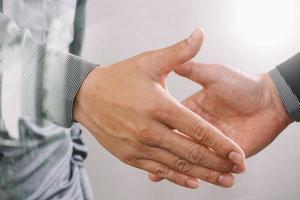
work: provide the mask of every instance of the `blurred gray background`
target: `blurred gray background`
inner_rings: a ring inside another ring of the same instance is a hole
[[[295,53],[300,51],[300,18],[299,14],[300,2],[296,0],[229,0],[223,1],[213,0],[97,0],[88,0],[87,29],[83,56],[90,60],[103,65],[113,63],[147,50],[164,47],[184,38],[198,26],[204,27],[206,34],[206,41],[196,60],[203,62],[221,63],[230,65],[250,73],[261,73],[269,70]],[[199,199],[216,200],[214,199],[233,200],[295,200],[300,199],[300,128],[298,124],[293,124],[281,134],[277,140],[259,154],[248,160],[248,171],[243,176],[238,176],[234,187],[229,189],[221,189],[205,183],[201,183],[201,188],[196,190],[188,190],[166,182],[155,184],[148,181],[146,173],[123,164],[101,147],[87,131],[84,138],[89,147],[89,156],[85,166],[90,176],[96,199],[125,200],[148,200],[157,199],[162,200]],[[172,74],[168,80],[169,88],[172,94],[180,101],[199,89],[198,85]]]

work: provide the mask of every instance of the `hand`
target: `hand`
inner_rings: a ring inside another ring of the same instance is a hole
[[[292,121],[285,109],[275,86],[272,80],[268,74],[264,74],[257,76],[251,76],[231,68],[220,65],[214,65],[202,64],[189,62],[177,68],[176,72],[181,75],[186,77],[202,85],[204,88],[203,90],[186,99],[183,104],[218,128],[224,133],[238,143],[244,151],[247,157],[252,156],[264,148],[274,140]]]
[[[243,152],[235,143],[210,124],[175,100],[167,91],[166,78],[168,74],[173,68],[193,58],[198,52],[203,40],[203,33],[199,28],[189,38],[170,47],[155,51],[147,52],[124,61],[105,67],[99,67],[91,71],[83,83],[75,100],[74,119],[84,125],[104,147],[122,161],[130,165],[153,173],[185,187],[194,188],[198,187],[198,181],[195,177],[223,187],[230,187],[233,183],[233,177],[230,173],[235,165],[241,173],[245,167]],[[175,133],[175,128],[186,135],[180,135]]]
[[[175,69],[176,73],[194,81],[202,85],[203,89],[190,97],[183,101],[183,104],[197,114],[201,116],[228,136],[239,144],[244,151],[247,157],[254,155],[271,143],[292,121],[285,109],[275,86],[273,82],[268,74],[264,74],[257,76],[251,76],[228,67],[220,65],[202,64],[191,61],[179,66]],[[159,181],[163,179],[150,173],[150,179],[154,181]]]

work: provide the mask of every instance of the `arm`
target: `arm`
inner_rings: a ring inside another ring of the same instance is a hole
[[[41,106],[42,116],[51,121],[66,127],[71,125],[74,119],[85,126],[103,146],[125,163],[143,169],[161,176],[177,184],[191,188],[197,187],[198,183],[196,177],[220,186],[227,187],[233,185],[232,166],[239,166],[234,172],[243,172],[245,167],[243,152],[236,144],[207,122],[184,107],[167,92],[166,83],[166,77],[173,67],[187,61],[196,55],[202,43],[202,32],[198,30],[188,38],[170,47],[155,51],[147,52],[121,62],[100,68],[75,56],[49,48],[44,44],[39,44],[26,32],[20,31],[17,26],[4,16],[0,14],[1,20],[0,45],[0,64],[5,77],[5,71],[13,69],[16,73],[21,72],[22,99],[26,109],[24,113],[30,116],[35,116],[34,108],[30,107],[32,98],[36,95],[31,88],[41,87]],[[174,129],[179,130],[187,136],[174,134]],[[227,177],[227,181],[219,182],[219,176]],[[64,82],[66,75],[71,82],[66,84]],[[189,138],[195,138],[194,142]],[[75,102],[73,110],[73,101]]]
[[[185,106],[217,127],[225,134],[238,143],[244,151],[247,157],[254,155],[263,149],[268,145],[290,124],[294,121],[299,121],[300,111],[299,99],[300,89],[300,54],[298,54],[275,68],[271,72],[259,75],[250,75],[226,66],[215,64],[207,64],[192,62],[188,62],[183,65],[179,66],[175,69],[176,73],[202,85],[203,89],[183,101]],[[149,178],[153,181],[161,181],[161,177],[150,174]]]
[[[58,125],[65,127],[70,127],[73,122],[72,112],[74,99],[83,81],[87,75],[96,65],[71,54],[59,51],[49,47],[45,44],[41,44],[35,41],[31,36],[29,31],[21,31],[16,24],[4,15],[0,13],[0,61],[1,71],[4,76],[8,73],[15,74],[16,82],[20,80],[17,90],[21,95],[20,99],[22,104],[22,116],[39,117],[49,120]],[[35,107],[36,89],[42,91],[40,94],[41,103],[38,108]],[[35,113],[37,108],[42,113]],[[68,80],[71,82],[65,83],[64,80]],[[3,85],[5,88],[5,80]]]

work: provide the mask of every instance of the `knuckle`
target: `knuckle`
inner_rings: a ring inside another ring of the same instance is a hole
[[[137,130],[138,136],[139,139],[143,141],[148,141],[146,140],[152,139],[152,135],[153,135],[152,131],[147,127],[143,127],[141,128],[140,128]]]
[[[169,173],[169,168],[162,166],[155,166],[153,171],[154,171],[155,174],[162,177],[167,177],[167,176]]]
[[[218,167],[217,165],[218,169],[226,171],[231,169],[232,168],[232,164],[228,163],[228,161],[222,159],[222,161],[221,159],[218,163]]]
[[[191,152],[190,152],[188,156],[188,160],[193,163],[200,163],[204,158],[206,153],[199,147],[194,148]]]
[[[191,126],[190,130],[194,138],[195,139],[199,142],[201,143],[207,140],[208,138],[208,125],[204,123],[199,124],[201,125],[197,124],[191,125]]]
[[[151,145],[156,146],[159,144],[161,139],[159,134],[153,131],[149,128],[145,127],[147,128],[142,128],[137,131],[138,136],[137,136],[139,141],[143,142],[143,143]]]
[[[169,180],[177,184],[180,184],[180,178],[177,173],[173,171],[169,171],[168,178],[169,176]]]
[[[138,152],[139,157],[144,157],[150,155],[152,155],[153,150],[152,152],[151,147],[145,146],[147,145],[139,144],[135,147],[135,151]]]
[[[136,162],[136,160],[135,156],[134,156],[130,154],[126,155],[125,155],[120,158],[120,160],[124,163],[129,165],[134,166]]]
[[[188,43],[184,42],[179,42],[181,43],[176,43],[178,44],[174,45],[170,48],[170,52],[172,56],[177,58],[179,59],[183,58],[188,57],[189,53],[188,48],[185,48],[185,45]]]
[[[202,173],[202,177],[201,178],[206,181],[213,182],[214,180],[214,175],[212,171],[207,169],[205,169]]]
[[[161,104],[160,104],[156,102],[154,103],[153,103],[149,106],[146,108],[146,113],[149,114],[149,115],[154,117],[159,116],[162,114],[163,114],[162,108]]]
[[[176,169],[182,172],[186,173],[190,171],[191,171],[192,167],[192,164],[189,162],[183,159],[179,158],[175,161],[175,165]]]
[[[171,56],[175,57],[179,57],[181,53],[181,50],[180,45],[177,44],[170,47],[170,52]]]

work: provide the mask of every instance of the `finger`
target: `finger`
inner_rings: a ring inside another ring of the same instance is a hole
[[[148,52],[143,55],[147,55],[144,58],[145,63],[150,66],[155,68],[159,70],[157,71],[159,75],[168,73],[173,70],[174,67],[183,63],[191,59],[198,53],[200,48],[202,45],[204,38],[204,33],[202,29],[198,28],[186,39],[179,42],[171,46],[161,49],[153,51]]]
[[[144,159],[140,159],[142,160],[138,160],[137,167],[141,169],[145,170],[154,174],[170,181],[178,185],[192,189],[195,189],[199,187],[199,182],[196,180],[195,179],[183,174],[181,174],[158,162],[150,160]]]
[[[197,95],[198,98],[200,98],[202,91],[201,91],[188,98],[183,101],[182,102],[183,105],[189,109],[194,112],[199,116],[204,116],[202,117],[206,120],[210,120],[206,118],[206,114],[202,112],[202,109],[199,109],[199,105],[195,105],[194,101],[190,101],[194,96],[195,95]],[[245,162],[241,163],[243,164],[238,164],[233,167],[232,172],[237,173],[241,173],[245,172],[247,167]],[[237,163],[239,162],[238,158],[233,157],[235,156],[229,155],[233,158],[231,159],[238,159],[234,162]]]
[[[151,181],[155,182],[159,182],[163,180],[163,178],[152,173],[148,173],[148,177]]]
[[[221,181],[223,185],[228,185],[225,187],[232,187],[229,185],[233,183],[231,183],[231,178],[230,174],[229,176],[226,175],[225,178],[223,177],[220,178],[220,182]],[[155,182],[159,182],[163,180],[164,178],[161,177],[152,173],[148,173],[150,174],[148,176],[151,181]],[[229,178],[227,178],[228,176]]]
[[[148,174],[148,178],[153,182],[159,182],[165,179],[161,177],[154,174],[150,172]],[[193,177],[190,177],[190,179],[194,179],[194,181],[198,181],[198,179]]]
[[[229,173],[225,173],[216,171],[214,170],[208,169],[204,167],[196,165],[193,164],[188,161],[177,156],[172,153],[157,148],[153,148],[150,155],[149,159],[152,159],[156,161],[160,162],[165,165],[178,172],[192,177],[198,178],[204,181],[223,187],[230,187],[234,184],[234,180],[233,176]],[[226,180],[223,180],[225,176]]]
[[[181,103],[180,105],[177,101],[173,101],[173,106],[171,106],[166,113],[159,116],[161,121],[162,121],[167,125],[173,128],[190,137],[198,143],[204,145],[209,148],[213,149],[217,154],[225,158],[229,159],[236,164],[243,164],[245,161],[245,155],[241,148],[233,141],[229,138],[223,134],[215,127],[190,110],[185,107]]]
[[[204,86],[207,85],[214,83],[215,81],[220,79],[223,74],[222,69],[217,66],[219,65],[207,64],[199,63],[192,61],[187,61],[187,62],[174,68],[174,72],[181,76],[185,77],[191,80]]]
[[[168,151],[194,164],[219,171],[226,172],[231,172],[234,166],[230,161],[219,156],[214,152],[210,150],[206,147],[202,145],[196,143],[189,138],[170,130],[166,127],[153,127],[155,132],[161,133],[160,136],[155,139],[160,141],[152,141],[152,143],[156,142],[157,146],[163,148]]]

